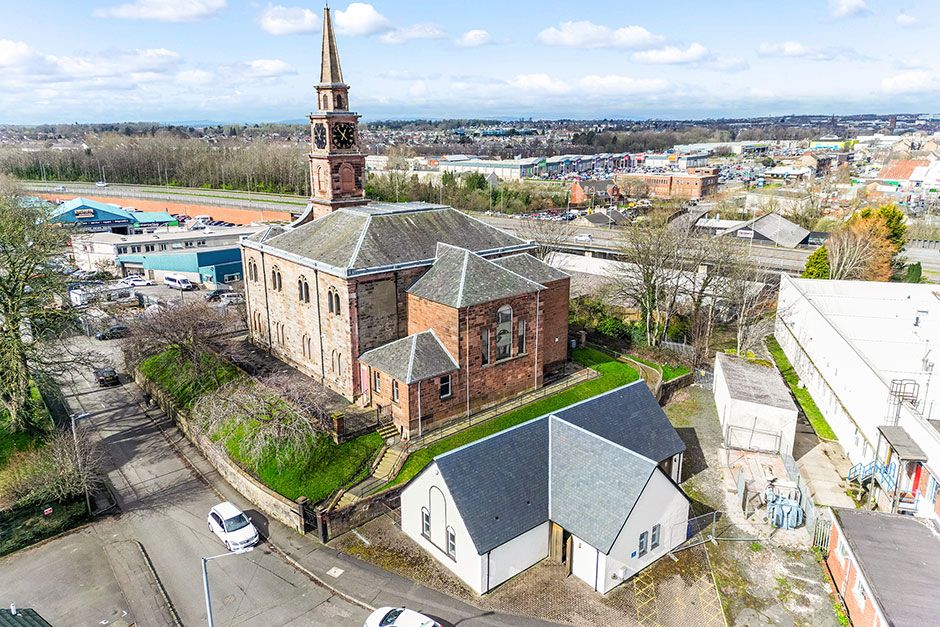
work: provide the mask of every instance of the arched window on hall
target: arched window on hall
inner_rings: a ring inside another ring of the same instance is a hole
[[[329,108],[329,98],[328,94],[324,94],[322,98],[322,110],[328,110]]]
[[[279,267],[275,265],[272,267],[271,274],[271,288],[276,291],[282,291],[282,276]]]
[[[501,306],[497,313],[496,346],[496,356],[497,360],[505,359],[511,357],[512,345],[512,308],[508,305]]]
[[[327,293],[328,306],[328,310],[330,314],[335,313],[334,308],[334,289],[330,288]]]
[[[333,296],[334,300],[334,304],[333,308],[336,315],[341,315],[340,301],[340,297],[338,292],[334,292]]]
[[[297,284],[298,286],[298,298],[300,302],[309,303],[310,301],[310,296],[309,285],[306,278],[302,275],[298,280]]]

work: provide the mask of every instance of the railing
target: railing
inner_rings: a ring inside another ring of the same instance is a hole
[[[887,465],[876,460],[866,463],[859,463],[851,467],[847,475],[847,479],[851,481],[863,482],[873,477],[876,479],[886,492],[894,492],[897,487],[897,482],[896,477],[898,468],[896,460]]]

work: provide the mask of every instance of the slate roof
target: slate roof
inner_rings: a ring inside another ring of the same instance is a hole
[[[599,436],[552,416],[549,423],[550,435],[550,456],[549,487],[551,520],[603,552],[608,553],[657,466],[655,462]]]
[[[318,219],[269,237],[263,241],[263,246],[275,254],[284,253],[324,266],[327,271],[343,276],[360,274],[395,267],[429,265],[435,258],[438,243],[462,246],[475,252],[484,254],[500,251],[519,251],[531,249],[534,245],[447,206],[416,203],[371,203],[363,206],[343,208]]]
[[[459,369],[459,365],[439,340],[432,329],[404,337],[366,352],[359,357],[359,361],[368,365],[398,380],[408,384],[433,378]]]
[[[685,445],[642,380],[630,384],[565,408],[554,413],[560,418],[659,463],[685,450]]]
[[[17,608],[17,613],[14,617],[9,609],[5,608],[0,608],[0,627],[52,627],[51,624],[44,619],[34,610],[30,608]]]
[[[721,366],[728,389],[729,396],[734,399],[756,403],[793,411],[797,410],[788,388],[775,368],[751,363],[743,359],[718,352],[716,358]]]
[[[618,210],[612,210],[605,212],[595,212],[582,217],[592,224],[600,226],[622,226],[630,223],[630,219]]]
[[[648,458],[642,451],[682,451],[684,446],[646,386],[638,382],[589,399],[567,409],[543,416],[436,457],[434,463],[444,479],[479,554],[483,554],[551,519],[605,553],[609,551],[652,474],[656,471],[658,459]],[[638,414],[650,414],[654,405],[663,420],[637,418]],[[666,440],[664,445],[652,446],[650,440]],[[597,416],[591,420],[584,419],[590,414]],[[616,440],[609,439],[603,433],[611,434]],[[652,429],[652,438],[645,429]]]
[[[527,253],[522,253],[493,259],[493,263],[542,285],[550,282],[569,278],[568,274],[542,261]]]
[[[439,244],[437,257],[431,268],[408,289],[407,293],[455,308],[461,308],[542,290],[544,286],[478,255],[466,249],[444,244]]]
[[[603,180],[592,180],[580,181],[580,185],[584,192],[588,194],[594,193],[594,194],[605,198],[608,197],[608,190],[617,186],[612,179],[605,179]]]
[[[891,626],[935,624],[940,613],[940,596],[924,592],[934,590],[940,578],[940,541],[931,529],[917,519],[907,516],[863,510],[832,508],[833,513],[856,560],[870,591]]]
[[[256,242],[262,243],[273,237],[284,233],[286,229],[278,225],[270,225],[245,238],[245,239]]]
[[[485,553],[548,520],[548,422],[543,417],[507,430],[436,458],[434,463],[439,470],[479,554]]]

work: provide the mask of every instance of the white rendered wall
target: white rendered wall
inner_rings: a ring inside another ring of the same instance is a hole
[[[592,589],[597,589],[596,579],[600,570],[600,566],[599,561],[601,557],[598,551],[586,541],[572,535],[572,574],[580,579],[592,587]]]
[[[436,464],[432,463],[403,490],[401,497],[401,526],[404,533],[463,581],[478,595],[484,592],[484,557],[478,554]],[[456,536],[456,561],[446,554],[446,526],[452,527]],[[431,513],[431,541],[422,535],[422,508],[429,508]],[[547,546],[547,532],[544,540]]]
[[[484,578],[483,585],[485,592],[492,589],[544,559],[548,556],[550,523],[547,521],[490,551],[487,562],[487,555],[481,556],[484,561]],[[489,570],[488,583],[486,575],[487,567]]]
[[[657,468],[654,472],[609,553],[602,561],[597,584],[598,591],[605,593],[631,577],[686,540],[688,525],[689,502],[683,493]],[[660,545],[655,549],[649,549],[649,539],[647,543],[648,551],[642,558],[635,555],[638,548],[639,535],[644,531],[650,533],[655,524],[661,525]]]

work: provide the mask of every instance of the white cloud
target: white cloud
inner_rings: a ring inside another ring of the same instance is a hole
[[[537,73],[535,74],[525,74],[519,75],[509,81],[508,84],[517,89],[527,92],[554,94],[561,94],[570,91],[569,85],[562,81],[554,79],[548,75],[543,73]]]
[[[213,73],[205,70],[197,69],[180,70],[175,77],[175,82],[186,85],[208,85],[216,81],[218,77]]]
[[[652,47],[663,41],[663,37],[654,34],[640,26],[632,25],[613,30],[606,26],[595,24],[589,21],[569,21],[561,23],[558,27],[550,27],[541,31],[537,36],[538,41],[547,45],[581,48],[592,48],[615,47],[637,49]]]
[[[379,40],[383,43],[388,44],[401,44],[416,39],[439,39],[446,36],[446,32],[436,25],[428,23],[421,23],[395,29],[387,32],[380,36]]]
[[[701,62],[709,58],[709,49],[696,42],[684,50],[674,46],[668,46],[661,48],[633,53],[632,58],[636,61],[653,64],[685,64]]]
[[[177,22],[194,21],[214,15],[226,7],[226,0],[135,0],[135,1],[111,7],[98,8],[93,13],[99,17]]]
[[[787,41],[779,43],[764,42],[759,45],[758,52],[761,56],[770,57],[803,58],[819,61],[825,61],[832,60],[838,57],[858,58],[858,54],[851,49],[829,48],[821,48],[805,45],[796,41]]]
[[[333,11],[337,30],[340,34],[352,36],[363,36],[370,35],[391,30],[392,26],[389,20],[375,9],[373,5],[365,3],[354,2],[349,5],[345,11],[341,10]]]
[[[869,9],[865,0],[830,0],[831,15],[836,18],[852,17],[869,13]]]
[[[596,93],[621,95],[626,94],[647,94],[664,92],[672,87],[666,79],[638,79],[626,76],[614,75],[588,75],[580,80],[579,85],[587,91]]]
[[[903,11],[902,11],[896,16],[895,20],[897,24],[903,27],[909,27],[914,25],[917,23],[917,19],[913,16]]]
[[[481,29],[474,29],[466,32],[454,41],[455,45],[459,47],[479,47],[491,43],[492,39],[488,31]]]
[[[274,78],[297,73],[289,64],[282,60],[278,59],[256,59],[246,63],[246,75],[253,78]]]
[[[919,70],[911,70],[887,77],[881,81],[881,90],[886,93],[894,95],[905,94],[916,94],[937,91],[940,86],[934,72]]]
[[[269,4],[259,17],[259,23],[262,29],[271,35],[282,35],[310,32],[319,29],[319,18],[314,12],[308,9],[299,7],[287,7],[280,5],[273,5]]]
[[[717,56],[709,64],[710,69],[726,72],[739,72],[744,71],[750,68],[749,63],[744,59],[737,57],[731,57]]]
[[[0,42],[0,67],[12,66],[20,63],[32,55],[32,52],[28,45],[24,42],[2,39]]]

